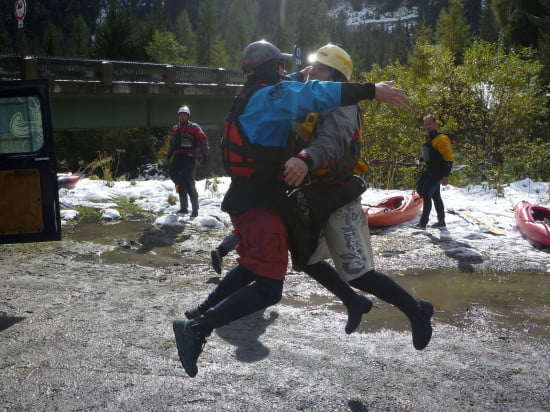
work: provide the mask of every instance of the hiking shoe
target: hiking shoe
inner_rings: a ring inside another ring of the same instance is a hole
[[[184,313],[187,319],[194,319],[200,316],[201,316],[201,311],[200,313],[199,307],[197,307],[193,309],[185,312]]]
[[[418,224],[414,225],[414,228],[421,229],[426,229],[426,224],[420,223],[421,222],[417,223]]]
[[[191,217],[197,217],[198,215],[198,211],[193,211],[190,216]]]
[[[369,312],[373,305],[372,301],[365,296],[359,294],[357,298],[352,306],[347,306],[348,312],[348,319],[345,328],[345,333],[350,334],[354,332],[361,323],[362,315]]]
[[[173,323],[173,328],[177,347],[178,355],[183,367],[188,375],[191,377],[195,377],[198,371],[196,363],[200,354],[203,350],[206,341],[201,334],[191,329],[190,320],[175,320]]]
[[[431,225],[432,228],[437,228],[446,227],[446,225],[444,221],[439,221]]]
[[[413,344],[416,350],[423,350],[429,343],[431,339],[432,333],[431,318],[434,312],[433,304],[425,300],[418,299],[418,310],[410,320],[411,320]]]
[[[220,253],[219,249],[215,248],[217,249],[212,250],[211,253],[211,264],[216,273],[221,274],[223,266],[223,258]]]
[[[181,209],[176,213],[181,214],[187,214],[189,213],[187,209]]]

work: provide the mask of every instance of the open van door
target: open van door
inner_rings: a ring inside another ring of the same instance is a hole
[[[57,178],[53,139],[53,132],[48,82],[43,80],[0,82],[0,243],[16,243],[61,240],[61,229]]]

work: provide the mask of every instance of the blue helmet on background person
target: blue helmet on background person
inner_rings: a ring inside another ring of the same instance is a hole
[[[279,66],[281,62],[285,62],[293,56],[291,54],[283,53],[273,44],[265,40],[262,40],[251,43],[245,47],[241,56],[241,62],[240,66],[244,74],[249,78],[258,80],[270,84],[274,84],[280,81],[279,70]]]

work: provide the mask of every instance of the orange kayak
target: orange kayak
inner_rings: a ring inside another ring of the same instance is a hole
[[[423,201],[421,197],[416,193],[411,194],[394,196],[388,198],[373,206],[369,205],[363,205],[363,209],[367,215],[369,226],[374,227],[396,225],[410,220],[417,216],[422,207]]]
[[[533,205],[526,201],[519,201],[514,208],[514,213],[517,227],[522,235],[533,243],[545,246],[550,248],[550,209],[540,206]]]

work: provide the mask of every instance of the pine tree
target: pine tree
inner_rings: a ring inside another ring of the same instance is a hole
[[[111,0],[104,20],[99,26],[97,31],[93,48],[93,54],[96,58],[100,58],[118,60],[125,60],[142,61],[146,60],[145,46],[143,42],[140,30],[129,8],[121,8],[115,0]]]
[[[220,9],[218,0],[201,0],[199,8],[199,18],[200,22],[198,31],[197,32],[197,63],[201,65],[209,65],[212,61],[212,53],[219,23],[219,17]]]
[[[187,51],[186,62],[190,65],[195,64],[197,60],[196,55],[196,35],[192,28],[192,27],[187,10],[183,10],[176,20],[175,31],[175,35],[177,40],[185,47]]]
[[[236,0],[229,2],[227,21],[232,22],[225,27],[224,43],[226,46],[226,53],[229,57],[228,63],[234,67],[238,67],[240,62],[240,55],[245,46],[251,42],[252,36],[256,29],[256,13],[255,2],[252,0]]]
[[[493,43],[499,40],[499,30],[498,25],[489,2],[488,1],[482,9],[480,20],[479,33],[479,37],[485,41]]]
[[[550,14],[550,2],[547,0],[491,0],[491,8],[497,21],[505,42],[508,45],[517,44],[536,47],[542,31],[545,27],[545,20]]]
[[[328,9],[324,0],[293,0],[291,3],[295,13],[296,23],[296,40],[297,44],[301,45],[306,54],[313,52],[320,46],[328,43],[327,18]]]
[[[269,40],[283,51],[287,51],[291,49],[296,42],[294,26],[294,22],[290,20],[289,16],[285,15],[284,9],[280,9],[278,13],[274,30],[273,34]]]
[[[3,54],[10,54],[14,53],[13,47],[13,43],[10,36],[8,32],[4,27],[0,27],[0,53]]]
[[[229,59],[227,55],[226,50],[225,41],[218,35],[216,35],[214,41],[212,49],[211,60],[210,65],[222,68],[224,67],[228,67],[229,63]]]
[[[456,63],[462,62],[464,49],[471,43],[471,37],[470,26],[467,24],[463,7],[463,0],[450,0],[449,7],[441,11],[436,25],[436,39],[437,43],[442,45],[450,50],[454,57]]]
[[[45,31],[42,45],[42,49],[45,55],[50,56],[62,56],[62,47],[61,49],[62,41],[62,37],[61,30],[57,27],[52,24],[47,26]]]
[[[154,32],[152,41],[146,45],[145,50],[147,54],[153,62],[177,65],[182,65],[186,64],[186,57],[187,51],[185,47],[178,42],[173,34],[169,32],[160,30]]]
[[[88,28],[84,19],[80,14],[68,16],[66,25],[67,31],[65,46],[65,56],[79,58],[89,57],[89,35]]]

